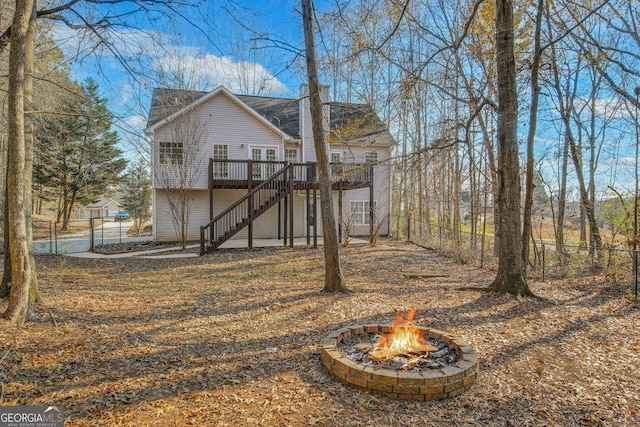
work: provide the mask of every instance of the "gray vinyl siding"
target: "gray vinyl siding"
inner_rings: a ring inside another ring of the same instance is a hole
[[[167,202],[167,193],[161,189],[154,189],[153,208],[154,220],[153,232],[155,241],[179,241],[174,224],[172,215]],[[209,202],[209,195],[207,190],[191,190],[190,195],[192,200],[188,224],[188,241],[199,241],[200,237],[200,226],[209,222],[209,214],[208,210]]]
[[[374,151],[378,153],[378,164],[374,165],[374,177],[373,194],[377,209],[376,216],[374,219],[374,228],[381,224],[380,234],[385,235],[389,233],[389,220],[391,203],[390,178],[391,169],[390,160],[391,147],[377,147],[373,146],[361,147],[356,146],[349,149],[342,150],[342,161],[346,162],[365,163],[366,153]],[[369,201],[370,197],[370,188],[357,189],[345,191],[343,195],[343,222],[348,220],[351,210],[351,201]],[[370,233],[370,225],[352,226],[351,234],[357,236],[368,236]],[[334,190],[334,209],[336,213],[336,218],[338,215],[338,205],[336,192]]]
[[[192,187],[195,195],[194,205],[189,223],[189,239],[199,240],[199,228],[209,222],[209,194],[207,188],[208,159],[213,157],[213,144],[223,144],[228,146],[228,159],[246,160],[250,157],[250,146],[273,146],[278,147],[278,155],[281,160],[284,152],[282,138],[265,124],[224,94],[221,94],[198,106],[193,113],[196,120],[205,125],[205,140],[202,149],[203,165]],[[158,241],[173,241],[177,239],[162,186],[164,180],[158,179],[157,172],[154,176],[154,207],[153,211],[154,239]],[[169,141],[174,137],[170,122],[155,131],[154,136],[154,141]],[[243,194],[240,190],[236,199],[214,202],[214,206],[221,207],[223,202],[228,206]],[[157,163],[157,152],[153,159]],[[268,217],[271,213],[264,214]]]
[[[271,128],[227,96],[222,93],[195,108],[193,112],[194,116],[189,120],[203,125],[201,133],[203,142],[202,152],[203,164],[192,188],[207,188],[208,159],[213,157],[213,144],[219,144],[228,145],[228,159],[245,160],[250,159],[250,146],[261,146],[278,147],[278,159],[282,161],[284,154],[282,137]],[[156,143],[163,141],[172,141],[176,136],[171,127],[172,121],[154,131],[154,139]],[[154,188],[162,187],[162,182],[156,174],[154,178]],[[157,162],[157,152],[153,158]]]

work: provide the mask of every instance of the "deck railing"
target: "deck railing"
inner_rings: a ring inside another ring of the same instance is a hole
[[[265,161],[243,160],[221,160],[211,159],[210,162],[211,179],[219,181],[247,181],[250,176],[252,181],[262,181],[267,179],[279,170],[286,166],[286,162],[282,161]]]
[[[332,183],[336,184],[341,183],[346,186],[357,185],[366,185],[370,183],[373,178],[371,164],[363,163],[330,163],[330,174]]]
[[[279,161],[228,160],[221,160],[211,159],[209,167],[210,175],[210,184],[223,187],[231,185],[252,187],[251,183],[258,182],[268,179],[276,172],[287,166],[287,162]],[[371,165],[366,163],[330,163],[330,170],[331,181],[336,186],[341,183],[346,187],[353,186],[361,186],[370,184],[373,178]],[[296,188],[307,188],[317,185],[318,180],[317,163],[313,162],[305,163],[292,163],[294,181]]]

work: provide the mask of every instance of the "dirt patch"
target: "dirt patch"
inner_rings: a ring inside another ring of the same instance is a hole
[[[19,328],[3,324],[0,330],[0,403],[6,405],[59,405],[65,408],[68,426],[129,426],[212,425],[319,426],[500,425],[639,425],[640,317],[638,305],[627,298],[625,285],[612,285],[602,278],[530,283],[534,291],[550,301],[516,299],[469,290],[469,286],[488,285],[496,273],[450,262],[428,250],[410,244],[385,241],[377,248],[349,247],[342,251],[344,273],[352,293],[335,296],[321,293],[324,269],[321,249],[272,248],[248,251],[224,251],[200,258],[156,259],[81,259],[50,256],[37,258],[43,302],[33,308],[31,322]],[[413,402],[367,394],[340,383],[330,376],[320,360],[319,341],[333,331],[355,324],[391,324],[397,312],[417,308],[416,324],[449,332],[468,342],[477,351],[481,372],[472,387],[462,395],[441,401]],[[444,271],[450,276],[409,280],[402,271]]]

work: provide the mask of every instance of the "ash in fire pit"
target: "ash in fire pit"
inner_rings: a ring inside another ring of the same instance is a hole
[[[479,364],[474,350],[465,342],[445,332],[411,325],[410,327],[394,325],[363,325],[343,328],[322,339],[322,362],[331,374],[342,382],[366,391],[398,398],[421,400],[443,399],[459,395],[469,388],[477,378]],[[409,343],[405,342],[400,345],[394,333],[399,330],[403,333],[410,329],[412,337]]]
[[[405,319],[401,313],[397,315],[390,332],[383,334],[374,334],[370,333],[347,337],[339,341],[337,347],[350,359],[368,366],[375,366],[379,368],[398,369],[402,370],[439,369],[457,362],[460,358],[456,351],[445,342],[440,339],[429,339],[428,334],[423,336],[423,330],[413,324],[413,320],[417,310],[410,310]]]
[[[366,366],[408,371],[417,371],[433,369],[439,369],[454,364],[460,360],[460,357],[455,350],[447,345],[447,343],[441,340],[426,340],[430,350],[422,351],[407,351],[405,355],[401,352],[394,354],[387,358],[376,358],[375,353],[372,355],[376,345],[381,341],[383,335],[369,333],[361,336],[352,336],[341,340],[337,345],[338,350],[351,360],[358,362]]]

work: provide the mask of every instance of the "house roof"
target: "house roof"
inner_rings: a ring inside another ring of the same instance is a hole
[[[162,89],[158,96],[152,100],[152,110],[154,103],[159,114],[154,117],[155,123],[149,124],[145,132],[149,133],[158,127],[176,118],[185,112],[194,108],[212,98],[220,94],[225,95],[273,130],[275,132],[281,134],[286,139],[290,139],[291,135],[287,134],[279,127],[275,125],[269,120],[229,91],[224,86],[220,86],[210,92],[190,91],[180,90],[176,92],[169,89]],[[150,110],[150,118],[154,112]],[[154,90],[154,98],[156,94],[156,90]]]
[[[263,116],[282,131],[295,138],[299,138],[299,116],[298,99],[293,99],[257,96],[241,95],[236,96],[250,107]]]
[[[386,127],[370,105],[364,104],[330,102],[330,129],[335,132],[349,128],[347,132],[342,132],[342,139],[347,140],[357,139],[388,131]],[[284,133],[294,138],[300,138],[299,131],[299,105],[300,99],[244,95],[232,95]],[[147,127],[150,128],[190,105],[203,100],[205,96],[212,94],[212,92],[193,91],[161,88],[156,88],[153,92]]]
[[[109,204],[114,203],[115,203],[119,206],[121,206],[120,203],[119,203],[111,198],[105,198],[96,203],[90,204],[85,206],[86,209],[102,209],[106,208]]]
[[[205,95],[209,92],[180,90],[174,89],[156,88],[153,91],[149,116],[147,123],[147,127],[151,127],[166,118],[177,112],[185,106],[194,102]]]

